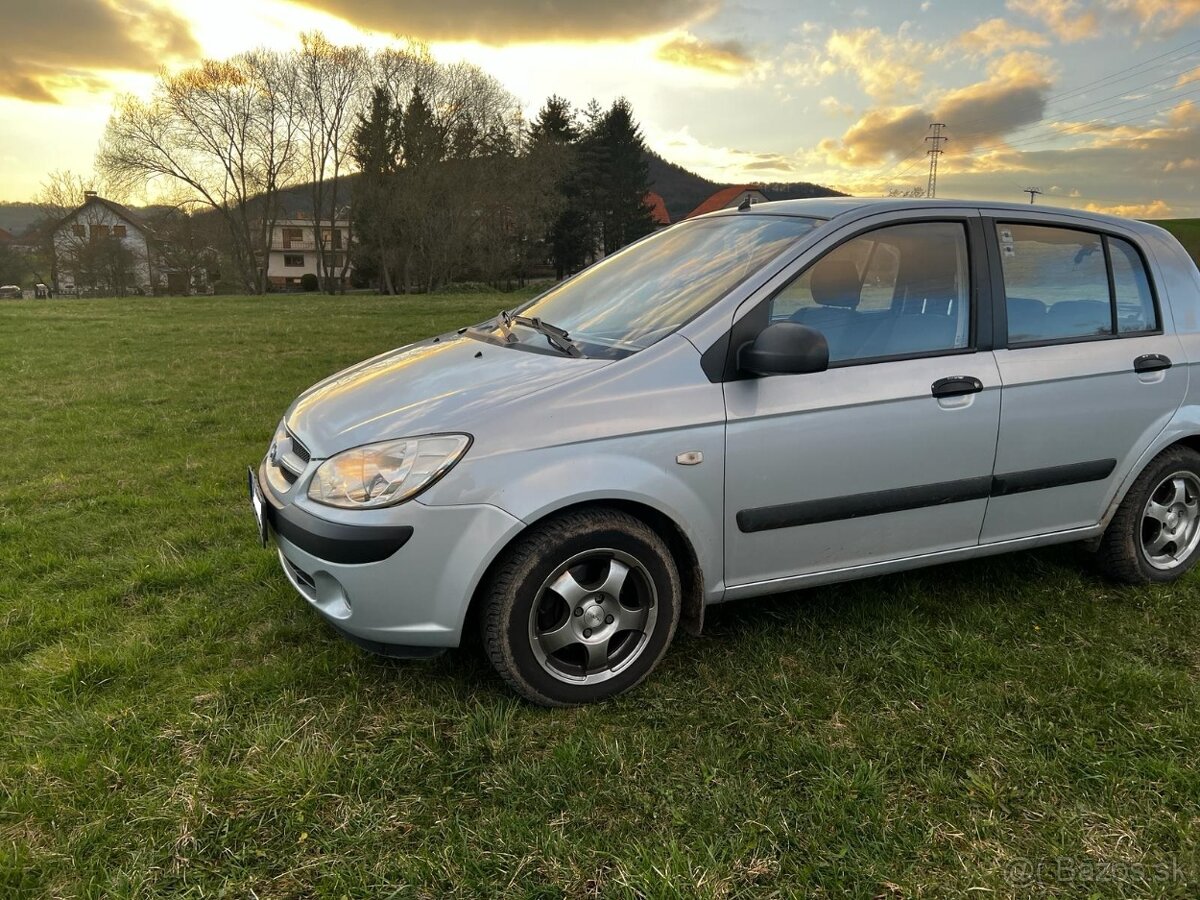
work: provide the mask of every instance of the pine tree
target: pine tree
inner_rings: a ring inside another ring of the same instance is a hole
[[[579,145],[582,135],[575,115],[567,99],[551,94],[535,119],[530,129],[530,154],[545,161],[541,168],[558,173],[556,188],[561,208],[551,223],[545,238],[556,272],[557,278],[561,279],[579,269],[586,262],[589,250],[589,227],[583,200],[584,185],[580,167],[581,149]]]
[[[394,293],[393,270],[398,228],[395,199],[395,177],[400,165],[403,114],[384,86],[377,86],[373,91],[366,115],[360,115],[351,146],[351,154],[360,171],[355,201],[355,243],[356,267],[361,274],[377,272],[380,288],[387,293]]]
[[[568,100],[557,95],[551,95],[540,110],[531,127],[529,139],[536,144],[542,142],[553,142],[559,144],[573,144],[580,138],[581,132],[574,113]]]
[[[439,162],[445,157],[447,148],[444,135],[419,87],[415,87],[404,112],[401,127],[401,140],[405,168],[412,169],[426,168]]]
[[[626,98],[619,98],[595,123],[590,136],[595,146],[596,183],[594,192],[604,251],[606,255],[653,231],[654,224],[650,209],[645,205],[645,197],[650,187],[645,143],[639,126],[633,117],[632,108]]]

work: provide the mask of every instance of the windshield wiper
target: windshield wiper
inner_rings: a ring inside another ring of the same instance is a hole
[[[533,329],[546,337],[551,346],[563,353],[576,358],[584,355],[576,343],[570,340],[568,331],[545,322],[537,317],[530,317],[514,314],[507,310],[502,310],[499,316],[499,320],[506,335],[511,334],[511,325],[518,324]]]

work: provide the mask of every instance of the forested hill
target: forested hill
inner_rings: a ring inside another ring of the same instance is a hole
[[[651,189],[663,197],[673,222],[679,220],[724,185],[706,179],[662,158],[652,151],[646,153]],[[36,204],[23,202],[0,202],[0,227],[19,235],[40,218],[40,211]],[[764,191],[770,200],[778,200],[825,196],[842,196],[839,192],[809,182],[762,184]],[[285,190],[282,204],[286,214],[296,214],[310,206],[308,185]],[[352,191],[355,179],[352,175],[347,181],[347,188]],[[138,207],[132,206],[135,212],[140,211]]]
[[[715,192],[726,185],[713,182],[664,159],[652,151],[647,151],[651,189],[663,197],[672,221],[682,218]],[[762,184],[762,188],[769,200],[778,200],[828,196],[844,196],[840,192],[808,182]]]

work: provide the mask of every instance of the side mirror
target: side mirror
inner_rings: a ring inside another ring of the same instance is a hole
[[[773,323],[764,328],[753,341],[742,346],[739,352],[738,367],[741,371],[758,376],[820,372],[828,369],[829,355],[827,340],[819,330],[794,322],[783,321]]]

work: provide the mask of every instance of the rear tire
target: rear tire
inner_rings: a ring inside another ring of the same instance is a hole
[[[1131,584],[1164,583],[1175,581],[1193,567],[1200,556],[1200,454],[1186,447],[1174,446],[1164,451],[1151,461],[1130,488],[1105,532],[1096,553],[1096,559],[1105,573],[1116,580]]]
[[[665,653],[678,624],[681,606],[680,578],[665,542],[646,523],[620,510],[598,507],[565,513],[534,527],[503,554],[488,584],[481,624],[484,646],[495,669],[516,692],[540,706],[561,707],[600,701],[633,689],[647,677]]]

